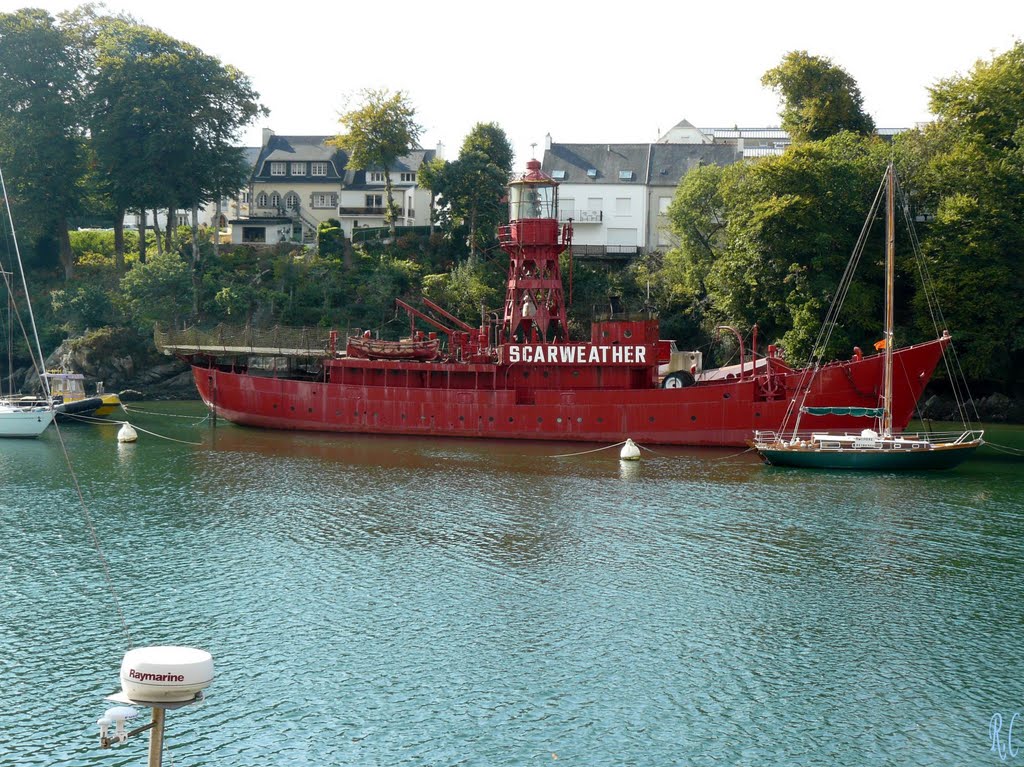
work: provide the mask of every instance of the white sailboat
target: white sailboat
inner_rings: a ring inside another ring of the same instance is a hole
[[[758,431],[750,444],[767,464],[791,467],[872,470],[919,470],[952,468],[969,458],[983,443],[983,431],[966,428],[959,432],[910,434],[894,432],[891,406],[893,395],[895,233],[895,170],[890,163],[883,179],[886,201],[885,305],[883,346],[884,360],[884,380],[877,407],[816,408],[804,406],[810,381],[794,397],[791,407],[796,414],[794,430],[790,432],[784,427],[778,432]],[[800,432],[801,416],[834,415],[841,409],[845,415],[859,415],[876,419],[876,428],[866,428],[858,433]],[[835,322],[835,314],[831,312],[825,326]],[[868,217],[874,216],[878,198]]]
[[[0,398],[0,438],[32,438],[41,435],[54,419],[54,410],[45,379],[40,378],[45,399],[26,404],[12,398]],[[35,375],[40,376],[43,366],[43,357],[28,292],[25,274],[17,241],[5,180],[0,168],[0,190],[4,196],[5,239],[9,247],[13,271],[0,270],[8,297],[12,298],[15,294],[13,280],[15,276],[14,267],[20,276],[21,286],[24,291],[32,337],[29,339],[23,325],[18,322],[27,343]],[[11,323],[15,322],[16,312],[11,311]]]

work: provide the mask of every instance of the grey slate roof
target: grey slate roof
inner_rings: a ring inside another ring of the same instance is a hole
[[[422,165],[436,157],[436,149],[422,149],[418,148],[406,155],[397,159],[389,169],[391,174],[392,184],[397,186],[400,182],[398,174],[402,172],[417,172]],[[347,189],[384,189],[384,182],[367,182],[367,171],[381,171],[382,167],[376,166],[366,169],[348,170],[345,175],[345,185]]]
[[[357,169],[348,168],[348,153],[327,143],[335,136],[284,136],[275,134],[271,136],[266,146],[256,150],[258,155],[254,162],[253,179],[263,181],[280,181],[286,179],[291,183],[309,183],[322,184],[326,182],[344,183],[347,188],[383,188],[383,184],[366,182],[366,171],[381,168]],[[328,162],[328,174],[324,176],[312,176],[309,172],[304,176],[292,176],[289,165],[287,176],[271,176],[270,162]],[[395,161],[390,169],[393,183],[398,181],[396,174],[403,172],[415,172],[424,163],[436,156],[436,149],[416,149]]]
[[[702,164],[727,165],[742,159],[735,144],[554,144],[545,151],[542,166],[544,172],[551,176],[556,171],[565,171],[565,178],[556,178],[559,182],[582,184],[605,184],[675,186],[690,169]],[[632,171],[631,178],[622,178],[620,172]],[[590,176],[587,171],[596,171]]]
[[[347,155],[337,148],[326,144],[334,136],[291,136],[273,135],[262,149],[254,167],[254,179],[267,180],[280,180],[281,176],[270,176],[270,162],[329,162],[327,176],[312,176],[308,173],[304,176],[290,176],[290,168],[288,177],[291,182],[322,183],[326,181],[339,181],[347,160]]]

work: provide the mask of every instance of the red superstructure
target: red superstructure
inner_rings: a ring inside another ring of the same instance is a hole
[[[639,318],[593,322],[589,341],[569,340],[559,256],[571,242],[572,229],[557,222],[557,183],[541,173],[539,161],[531,160],[527,172],[509,186],[510,224],[499,231],[500,244],[510,258],[504,313],[500,325],[470,326],[426,300],[428,314],[400,301],[413,323],[409,341],[381,342],[360,356],[338,354],[335,333],[324,357],[291,372],[250,368],[247,359],[220,360],[208,354],[188,354],[200,396],[218,415],[236,423],[267,428],[364,433],[615,442],[628,438],[647,444],[743,446],[756,429],[779,429],[794,397],[810,381],[805,406],[876,406],[883,379],[882,354],[825,364],[813,377],[788,367],[773,347],[760,358],[743,352],[741,365],[703,371],[699,352],[676,352],[673,344],[660,339],[657,319]],[[897,429],[904,428],[950,337],[894,351],[893,421]],[[409,351],[433,347],[415,324],[419,318],[447,337],[447,342],[428,360]],[[817,417],[816,429],[857,429],[862,424],[851,416]],[[371,345],[350,342],[350,350]]]

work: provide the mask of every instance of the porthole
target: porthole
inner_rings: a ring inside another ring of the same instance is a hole
[[[514,418],[510,416],[508,419],[509,424],[514,422]]]
[[[697,418],[695,415],[692,415],[691,417],[691,421],[694,422],[696,422]]]
[[[492,416],[491,415],[488,419],[489,422],[493,423],[494,421],[494,417]]]
[[[625,338],[631,338],[633,334],[632,335],[632,330],[628,329],[626,329],[623,334]]]
[[[577,419],[576,419],[578,424],[582,424],[583,422],[583,418],[581,417],[577,417]]]
[[[563,419],[561,417],[557,417],[556,419],[556,423],[562,423]]]
[[[538,417],[537,420],[538,423],[543,423],[543,419],[542,417]]]
[[[723,394],[723,398],[725,399],[729,399],[731,397],[730,393],[727,392]]]
[[[465,420],[465,417],[461,415],[459,417],[459,421],[462,422],[466,421]]]
[[[650,415],[649,420],[650,423],[654,423],[655,421],[655,419],[652,415],[651,417]]]

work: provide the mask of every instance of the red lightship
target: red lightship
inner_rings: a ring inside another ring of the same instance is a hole
[[[557,183],[541,172],[539,161],[531,160],[526,173],[509,185],[510,224],[499,229],[500,243],[510,260],[502,321],[472,327],[427,300],[428,313],[399,301],[411,319],[411,337],[401,341],[348,339],[346,354],[338,350],[337,334],[332,332],[326,350],[299,366],[293,353],[282,371],[249,364],[253,353],[226,355],[199,348],[174,350],[190,361],[201,398],[220,417],[239,424],[276,429],[479,438],[619,442],[628,437],[643,444],[744,446],[757,430],[779,429],[796,395],[810,407],[874,406],[883,380],[883,355],[875,354],[826,364],[812,377],[788,366],[773,346],[759,358],[755,350],[748,356],[740,342],[740,365],[704,371],[700,352],[677,351],[674,342],[660,340],[657,319],[613,319],[592,323],[590,340],[569,340],[559,256],[571,242],[572,229],[557,222]],[[893,425],[902,431],[950,338],[945,335],[935,340],[894,351]],[[836,415],[817,418],[816,427],[833,430],[861,428],[857,417]],[[436,329],[428,333],[416,329],[417,319]],[[803,386],[812,387],[804,401]]]

